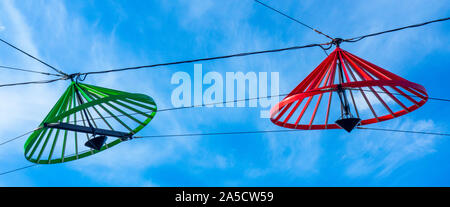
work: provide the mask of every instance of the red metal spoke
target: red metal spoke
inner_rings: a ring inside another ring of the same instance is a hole
[[[283,124],[287,124],[286,123],[291,117],[303,100],[303,99],[299,100],[298,99],[297,103],[288,115],[283,122]]]
[[[398,104],[407,111],[408,111],[407,107],[398,99],[384,87],[382,86],[379,87],[384,91],[385,95],[386,94]]]
[[[411,97],[396,87],[394,86],[391,87],[406,98],[412,102],[416,105],[419,106],[419,103]]]

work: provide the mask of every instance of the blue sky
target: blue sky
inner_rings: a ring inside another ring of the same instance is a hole
[[[450,140],[443,137],[382,132],[356,131],[350,134],[340,130],[287,133],[135,140],[123,143],[100,154],[65,164],[39,166],[0,177],[0,186],[450,186],[448,158],[450,154]],[[215,1],[211,0],[147,1],[31,1],[23,2],[6,0],[0,2],[0,36],[68,73],[148,64],[323,42],[327,39],[249,0]],[[450,23],[437,23],[432,25],[369,38],[354,44],[343,44],[342,48],[412,81],[424,85],[431,97],[450,98],[447,81],[450,50]],[[334,37],[352,37],[443,17],[450,16],[450,5],[445,1],[342,1],[338,4],[334,1],[287,1],[264,1]],[[145,135],[279,129],[267,119],[259,118],[260,108],[198,108],[157,113],[156,117],[140,134]],[[20,86],[0,89],[0,141],[19,135],[36,127],[69,84],[63,81],[47,85]],[[203,72],[216,71],[222,74],[233,71],[280,72],[280,93],[289,92],[326,57],[318,47],[301,50],[208,62],[203,63]],[[184,70],[192,75],[193,63],[138,71],[88,76],[86,83],[127,91],[148,94],[156,100],[159,108],[172,108],[170,94],[176,86],[169,83],[173,73]],[[450,114],[448,103],[431,100],[421,108],[408,115],[372,126],[397,129],[450,132],[447,118]],[[30,164],[23,156],[23,145],[26,139],[22,138],[0,147],[0,172]],[[0,64],[49,71],[45,67],[5,46],[0,44]],[[1,71],[0,83],[46,79],[39,75],[15,72]]]

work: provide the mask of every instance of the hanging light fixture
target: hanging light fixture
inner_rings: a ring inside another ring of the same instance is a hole
[[[270,120],[275,124],[282,127],[305,130],[334,129],[342,128],[350,133],[356,126],[376,123],[388,120],[404,115],[417,109],[426,103],[428,95],[424,87],[420,85],[407,80],[350,53],[342,49],[337,45],[336,49],[293,90],[280,102],[271,109]],[[333,96],[334,92],[338,96]],[[330,121],[333,117],[335,121]]]
[[[80,83],[73,81],[40,125],[38,130],[34,131],[27,140],[24,147],[26,159],[34,163],[41,164],[50,164],[61,163],[79,159],[90,156],[114,146],[124,141],[132,139],[134,134],[141,130],[152,120],[156,113],[157,108],[155,103],[151,97],[143,94],[130,93],[86,84]]]

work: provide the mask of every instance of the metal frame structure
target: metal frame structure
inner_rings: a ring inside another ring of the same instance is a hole
[[[420,85],[409,81],[350,53],[337,46],[335,50],[289,94],[280,102],[271,109],[270,116],[271,121],[275,124],[282,127],[307,130],[330,129],[336,129],[340,128],[336,123],[330,123],[330,109],[341,111],[341,117],[345,115],[346,107],[350,113],[350,102],[352,105],[357,117],[361,119],[360,125],[366,125],[388,120],[404,115],[417,109],[426,103],[428,99],[428,95],[424,87]],[[324,98],[328,98],[326,106],[324,118],[321,120],[317,117],[317,113]],[[338,106],[332,106],[333,92],[337,92],[341,100]],[[315,100],[315,105],[310,117],[305,117],[305,113],[311,104]],[[362,104],[367,106],[364,108],[370,109],[370,113],[362,115],[361,111]],[[357,92],[358,94],[360,99],[356,99]],[[375,106],[381,106],[377,110]],[[345,97],[350,97],[348,101]],[[343,96],[346,100],[342,100]],[[347,105],[343,104],[347,101]],[[394,109],[396,106],[398,110]]]
[[[152,120],[156,113],[157,107],[153,99],[146,95],[119,91],[76,82],[73,81],[58,101],[39,126],[39,129],[30,135],[24,146],[26,159],[33,163],[44,164],[51,164],[67,162],[89,156],[97,153],[116,145],[121,142],[132,138],[134,134],[141,130]],[[92,140],[96,135],[112,137],[98,150],[92,149],[82,145],[87,141]]]

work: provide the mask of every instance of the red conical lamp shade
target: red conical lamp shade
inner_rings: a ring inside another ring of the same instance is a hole
[[[333,52],[286,97],[271,109],[271,120],[274,124],[288,128],[308,130],[321,129],[334,129],[343,128],[349,131],[357,125],[365,125],[388,120],[404,115],[415,110],[425,104],[428,99],[428,94],[423,86],[409,81],[337,47]],[[350,122],[350,127],[341,125]]]

